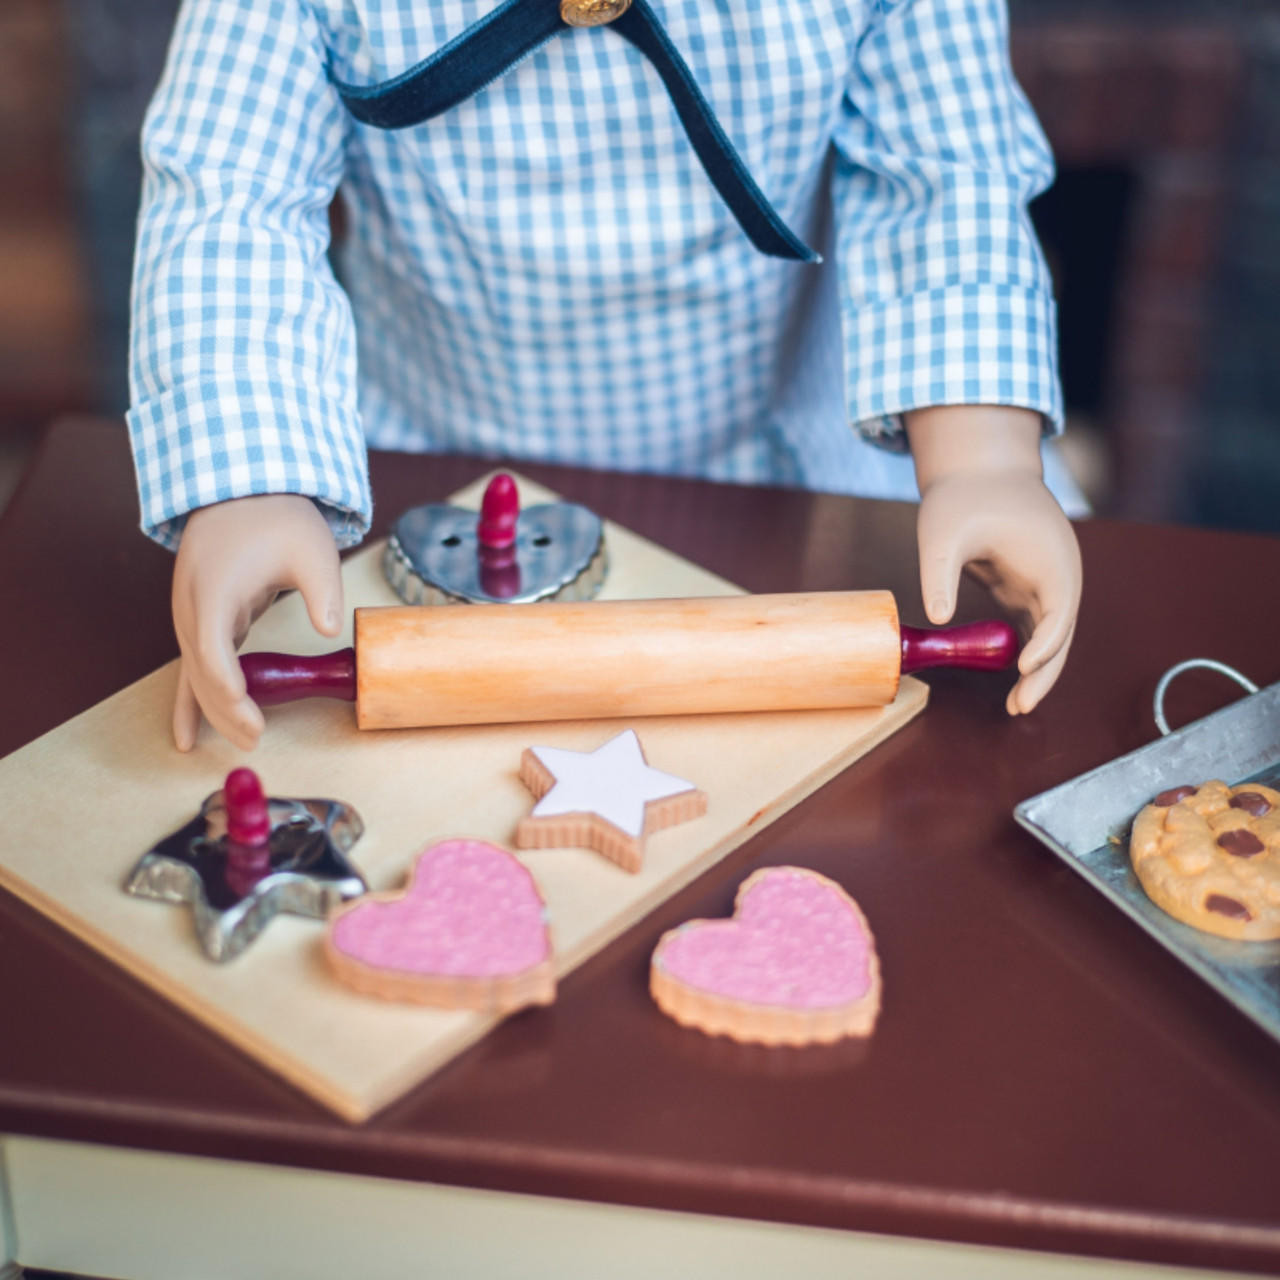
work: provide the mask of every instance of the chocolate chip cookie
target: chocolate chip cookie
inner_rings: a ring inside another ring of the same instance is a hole
[[[1255,783],[1232,787],[1216,779],[1197,785],[1176,786],[1157,795],[1139,814],[1131,831],[1130,854],[1135,873],[1149,897],[1172,917],[1201,930],[1231,939],[1257,941],[1280,939],[1280,791]]]

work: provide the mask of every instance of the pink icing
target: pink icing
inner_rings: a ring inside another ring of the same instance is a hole
[[[731,920],[691,921],[670,935],[659,951],[656,963],[678,981],[715,995],[752,1004],[810,1009],[841,1005],[857,999],[869,990],[871,941],[860,918],[838,887],[814,874],[790,868],[773,868],[759,878],[739,901],[737,912]]]
[[[504,850],[481,841],[457,839],[431,845],[418,856],[406,894],[391,901],[362,901],[343,913],[333,924],[332,943],[343,953],[372,967],[410,973],[484,978],[521,973],[545,961],[550,950],[542,902],[531,876],[518,860]]]

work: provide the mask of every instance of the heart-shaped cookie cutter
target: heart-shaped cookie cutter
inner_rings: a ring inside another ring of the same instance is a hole
[[[531,603],[547,600],[588,600],[598,594],[609,567],[602,520],[593,512],[577,504],[557,501],[521,509],[514,479],[506,473],[497,473],[486,487],[479,513],[449,504],[428,504],[408,510],[395,522],[384,553],[383,568],[388,582],[405,604],[493,603]]]

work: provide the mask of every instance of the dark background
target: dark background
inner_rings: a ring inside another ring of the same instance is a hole
[[[1280,532],[1280,140],[1280,8],[1266,0],[1012,0],[1014,65],[1058,155],[1060,181],[1033,209],[1056,275],[1061,308],[1062,364],[1069,411],[1068,457],[1100,514]],[[0,333],[0,501],[19,473],[32,434],[59,413],[82,410],[118,417],[125,407],[128,280],[138,185],[137,130],[161,63],[177,0],[5,0],[0,7]]]

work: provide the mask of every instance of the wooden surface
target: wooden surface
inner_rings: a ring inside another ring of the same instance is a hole
[[[713,799],[705,817],[649,838],[643,866],[631,875],[587,850],[545,849],[520,855],[538,883],[552,920],[557,975],[562,977],[747,838],[877,744],[923,708],[927,687],[908,677],[892,705],[870,709],[496,725],[362,733],[348,704],[325,699],[271,709],[262,744],[248,759],[206,728],[196,750],[184,757],[171,748],[167,727],[177,670],[171,663],[0,762],[0,812],[22,812],[39,834],[0,853],[0,882],[264,1064],[350,1121],[362,1121],[476,1041],[501,1019],[480,1012],[435,1010],[367,998],[335,983],[323,959],[323,924],[288,915],[274,919],[244,954],[224,966],[211,963],[196,945],[189,909],[127,896],[120,889],[141,854],[185,823],[233,767],[251,762],[271,795],[340,799],[354,806],[367,828],[350,857],[375,892],[401,887],[413,856],[432,841],[463,836],[510,847],[532,800],[517,776],[522,753],[530,743],[589,751],[632,724],[654,766],[692,780]],[[608,525],[611,568],[601,596],[608,599],[726,595],[737,588],[615,525]],[[279,601],[252,629],[244,648],[302,652],[335,644],[311,631],[299,596]],[[395,596],[382,578],[380,542],[345,560],[344,586],[348,608],[395,604]],[[551,500],[549,493],[525,483],[522,504]],[[476,507],[484,484],[475,484],[457,500]],[[565,646],[557,670],[572,671],[574,654]]]
[[[1185,657],[1212,655],[1267,685],[1280,679],[1272,582],[1280,576],[1280,540],[1095,519],[1079,526],[1086,590],[1075,644],[1060,683],[1031,717],[1005,716],[1008,675],[931,670],[929,711],[698,878],[568,976],[548,1017],[512,1018],[370,1122],[353,1128],[299,1094],[22,902],[0,893],[0,1132],[382,1177],[886,1233],[1280,1274],[1280,1049],[1012,820],[1015,804],[1152,740],[1151,696],[1161,673]],[[0,668],[10,675],[0,719],[0,752],[14,749],[174,657],[167,607],[171,556],[139,537],[131,465],[119,427],[68,421],[46,435],[33,472],[0,522],[0,596],[11,618],[0,634]],[[646,986],[654,937],[686,918],[728,914],[737,885],[759,866],[804,864],[852,888],[875,928],[885,976],[883,1016],[861,1057],[826,1048],[798,1057],[751,1053],[680,1029],[655,1014]],[[923,623],[910,505],[519,464],[521,471],[751,591],[890,588],[908,625]],[[408,505],[442,498],[484,469],[476,460],[372,456],[378,534]],[[1167,713],[1179,725],[1238,696],[1227,682],[1204,672],[1174,682]],[[5,816],[0,848],[30,837],[35,827],[22,806]],[[991,615],[984,592],[963,588],[960,620]]]

